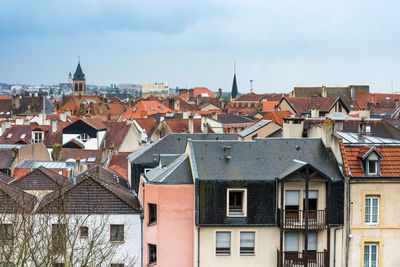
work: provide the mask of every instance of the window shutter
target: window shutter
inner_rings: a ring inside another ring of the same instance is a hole
[[[285,193],[285,204],[288,206],[294,206],[299,205],[299,191],[297,190],[287,190]]]
[[[253,248],[254,246],[255,233],[253,232],[241,232],[240,235],[240,247],[243,248]]]
[[[217,232],[216,235],[216,247],[219,248],[229,248],[230,246],[230,232]]]
[[[285,235],[285,251],[294,252],[294,251],[298,251],[299,245],[299,236],[298,232],[286,232]]]

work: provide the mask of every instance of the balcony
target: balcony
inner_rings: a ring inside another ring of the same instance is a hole
[[[277,267],[303,267],[307,266],[308,267],[329,267],[328,259],[328,255],[326,250],[322,251],[324,252],[308,251],[307,262],[305,264],[305,257],[304,252],[281,252],[277,249]],[[279,261],[282,259],[282,262]]]
[[[284,229],[293,230],[300,230],[305,229],[306,225],[306,220],[305,222],[306,215],[305,211],[301,210],[283,210],[283,226],[280,218],[281,214],[281,211],[282,210],[278,209],[278,225]],[[308,213],[308,229],[312,230],[316,230],[325,229],[327,226],[327,214],[326,210],[309,210]]]

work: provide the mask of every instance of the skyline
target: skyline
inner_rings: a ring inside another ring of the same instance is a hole
[[[168,82],[171,87],[186,87],[205,86],[213,90],[220,88],[230,92],[233,76],[233,66],[236,61],[238,89],[242,93],[249,92],[250,80],[254,80],[254,92],[288,92],[295,86],[346,86],[352,84],[369,84],[372,92],[391,92],[392,80],[394,91],[400,91],[400,45],[400,31],[396,26],[399,20],[396,13],[400,6],[396,1],[338,1],[331,3],[316,1],[267,1],[212,1],[182,2],[177,0],[137,2],[124,0],[112,1],[33,1],[1,1],[0,9],[6,11],[0,18],[0,57],[2,61],[0,68],[0,83],[55,84],[66,81],[69,70],[74,73],[79,56],[88,84],[108,85],[112,83],[143,83]]]

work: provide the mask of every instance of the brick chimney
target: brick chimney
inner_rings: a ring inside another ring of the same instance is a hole
[[[189,133],[194,133],[194,121],[193,114],[190,114],[189,116],[188,123]]]

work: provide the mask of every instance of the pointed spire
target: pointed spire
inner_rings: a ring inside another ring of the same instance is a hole
[[[238,91],[236,79],[236,61],[234,64],[234,75],[232,89],[231,94],[231,98],[235,99],[238,95]]]
[[[78,64],[76,70],[74,74],[73,80],[85,80],[85,75],[82,70],[81,67],[80,63],[80,59],[78,59]]]

